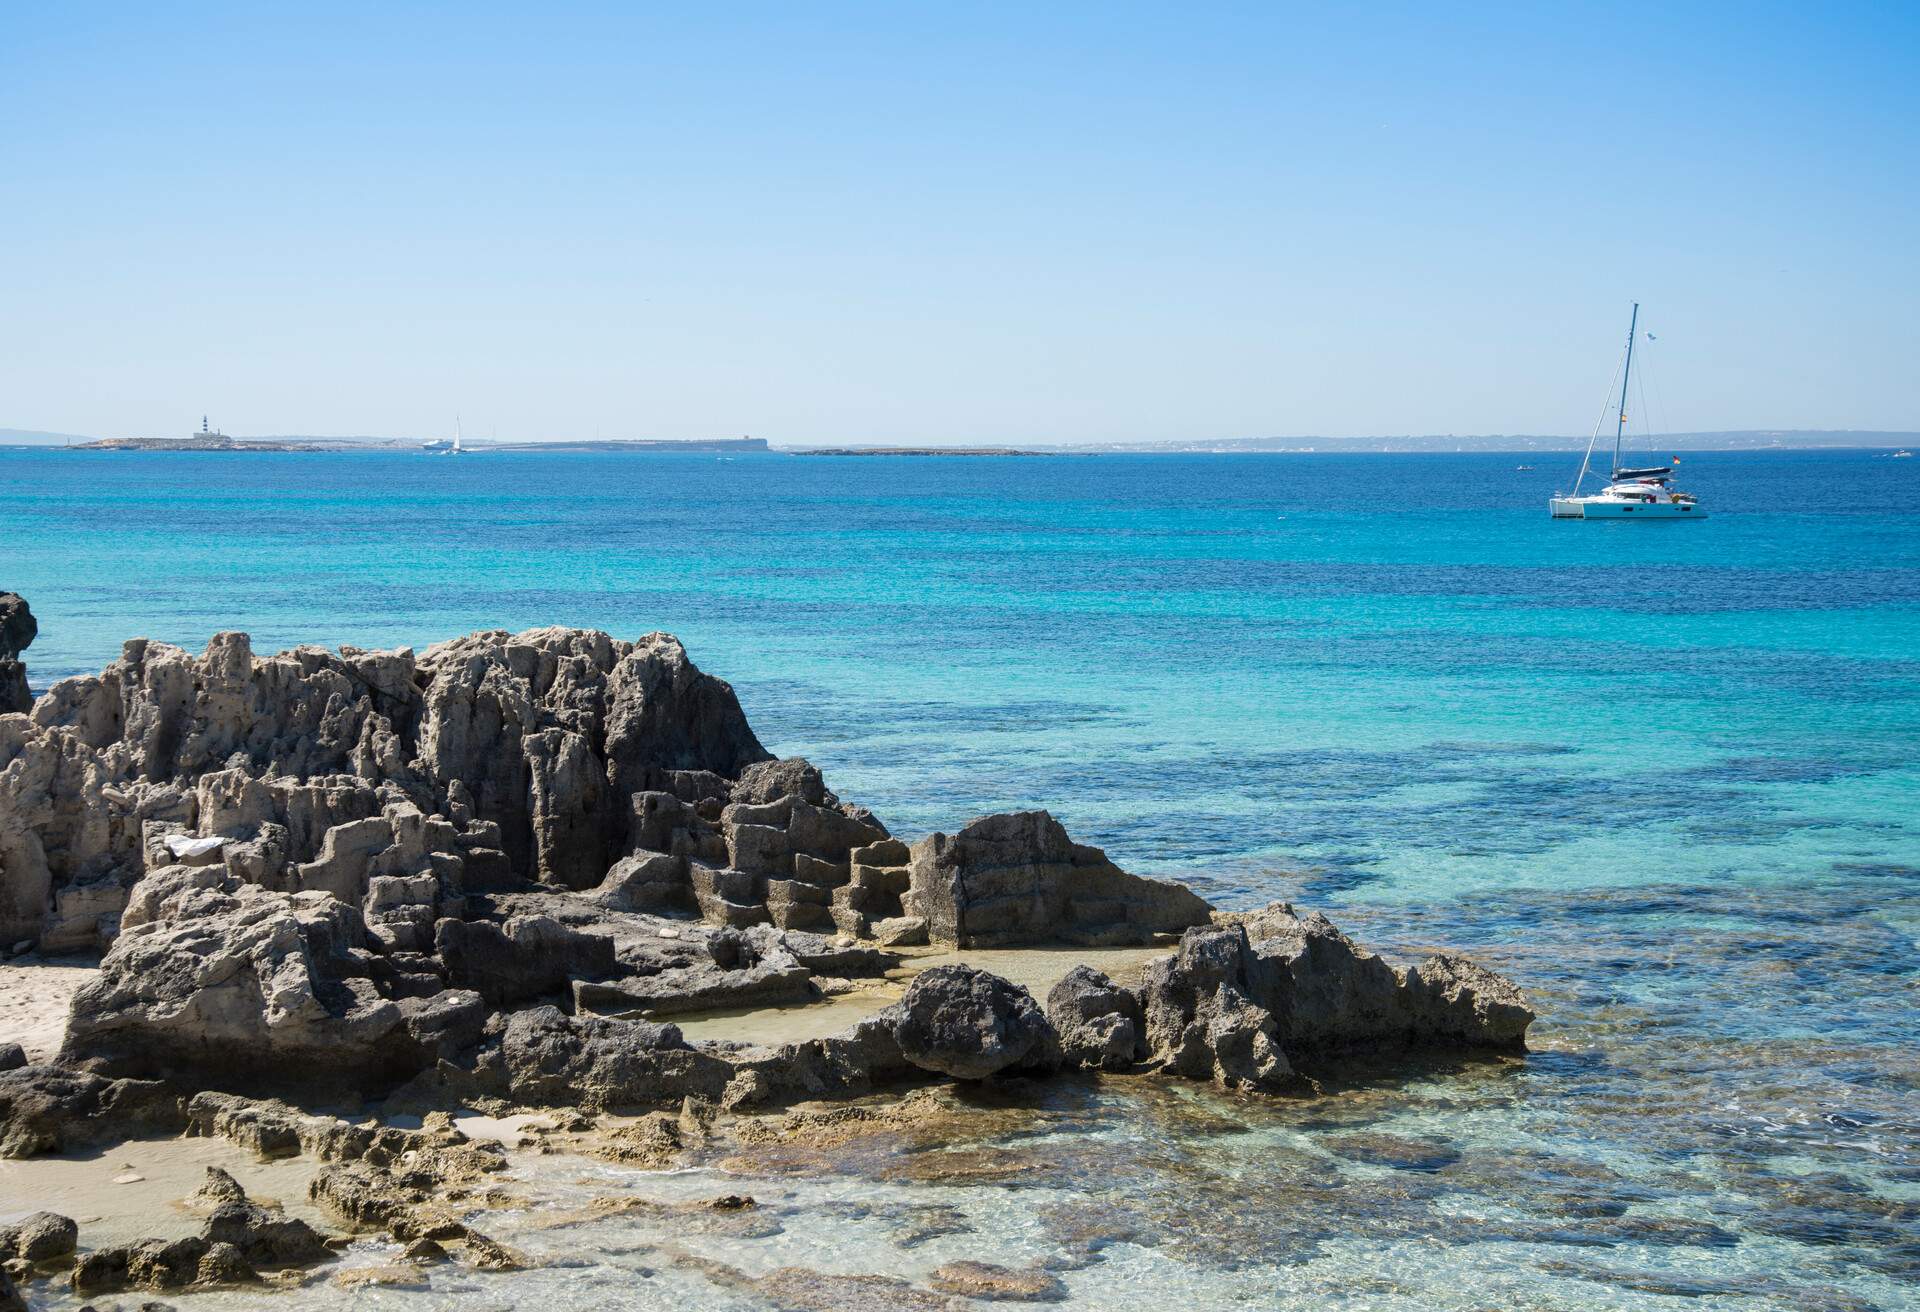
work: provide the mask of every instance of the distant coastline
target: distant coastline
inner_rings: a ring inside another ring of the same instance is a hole
[[[808,447],[784,449],[787,454],[811,456],[925,456],[994,457],[1037,456],[1068,454],[1090,454],[1084,450],[1076,448],[1058,448],[1041,450],[997,447],[982,447],[897,446],[893,447]]]
[[[221,433],[180,438],[136,438],[100,439],[64,445],[59,449],[95,451],[184,452],[274,452],[327,453],[379,451],[420,452],[425,444],[407,439],[237,438]],[[461,454],[483,452],[711,452],[766,453],[770,450],[765,439],[743,438],[735,439],[633,440],[509,443],[463,443]],[[8,443],[0,444],[45,448],[49,443]],[[445,448],[435,448],[433,454],[446,454]]]
[[[1550,453],[1582,450],[1588,439],[1571,435],[1513,434],[1442,435],[1428,434],[1343,438],[1307,436],[1009,446],[916,444],[912,445],[792,444],[773,446],[764,438],[694,439],[616,439],[529,441],[469,440],[462,444],[465,452],[577,452],[604,453],[691,452],[855,456],[951,456],[996,457],[1109,454],[1275,454]],[[420,452],[428,443],[417,437],[271,435],[239,437],[213,432],[180,437],[101,438],[34,430],[0,428],[0,448],[59,449],[108,451],[319,453],[366,451]],[[1920,447],[1920,431],[1856,430],[1723,430],[1658,434],[1651,440],[1661,450],[1683,451],[1886,449]]]

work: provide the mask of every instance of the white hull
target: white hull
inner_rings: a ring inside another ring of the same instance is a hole
[[[1557,519],[1704,519],[1707,513],[1696,504],[1669,502],[1635,502],[1592,497],[1586,498],[1550,498],[1550,515]]]
[[[1629,388],[1632,377],[1639,308],[1635,301],[1628,331],[1617,406],[1612,413],[1615,427],[1611,465],[1606,484],[1598,494],[1583,496],[1578,493],[1593,467],[1593,454],[1602,429],[1597,423],[1570,492],[1549,498],[1550,516],[1555,519],[1664,520],[1704,519],[1706,515],[1695,497],[1672,488],[1674,469],[1666,464],[1631,468],[1622,464],[1622,442],[1627,428]],[[1677,466],[1680,460],[1676,455],[1670,464]]]

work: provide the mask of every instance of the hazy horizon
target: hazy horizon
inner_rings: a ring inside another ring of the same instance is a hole
[[[1316,449],[1360,454],[1372,451],[1514,453],[1583,449],[1590,437],[1567,434],[1463,433],[1459,434],[1373,434],[1348,438],[1314,434],[1178,439],[1143,442],[1073,442],[1039,439],[1016,443],[983,443],[963,439],[905,444],[871,441],[811,442],[768,441],[772,452],[837,447],[856,449],[899,446],[942,448],[982,447],[1084,453],[1141,451],[1281,453]],[[1630,446],[1704,452],[1779,449],[1885,449],[1920,444],[1920,430],[1709,430],[1705,431],[1633,436]],[[221,434],[242,441],[267,442],[364,444],[373,447],[420,444],[435,438],[419,435]],[[50,447],[132,435],[86,435],[0,427],[0,447]],[[659,439],[608,436],[596,439],[503,437],[467,437],[466,444],[477,450],[492,447],[578,446],[586,443],[653,442]],[[191,434],[147,435],[184,438]],[[665,439],[708,442],[713,439]]]
[[[1222,434],[1581,433],[1604,411],[1633,300],[1644,303],[1635,418],[1659,430],[1920,429],[1910,345],[1920,334],[1920,265],[1910,250],[1920,183],[1920,10],[1752,11],[1731,7],[1293,13],[1260,6],[1154,9],[981,7],[928,13],[862,6],[640,12],[589,4],[539,19],[492,8],[447,15],[352,3],[263,23],[244,5],[21,10],[0,50],[0,244],[12,255],[0,339],[0,398],[21,428],[140,437],[195,427],[204,412],[229,433],[360,432],[545,434],[568,440],[763,436],[780,445],[1208,441]]]

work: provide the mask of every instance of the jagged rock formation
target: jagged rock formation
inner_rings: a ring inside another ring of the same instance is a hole
[[[620,1109],[671,1107],[692,1096],[727,1108],[863,1092],[886,1080],[1145,1063],[1238,1088],[1272,1087],[1333,1054],[1422,1046],[1517,1049],[1533,1014],[1512,984],[1458,957],[1396,969],[1288,906],[1223,918],[1183,886],[1126,874],[1043,812],[990,816],[907,845],[864,809],[841,801],[809,762],[775,759],[755,738],[730,687],[696,670],[676,640],[554,628],[473,634],[419,653],[298,648],[262,660],[241,634],[218,634],[201,656],[138,640],[99,676],[61,681],[24,714],[0,715],[0,943],[107,948],[98,977],[76,996],[60,1065],[0,1072],[0,1155],[57,1150],[93,1124],[175,1125],[196,1090],[300,1091]],[[806,1001],[897,964],[886,946],[1150,943],[1185,935],[1133,990],[1083,968],[1060,982],[1043,1008],[1021,987],[960,965],[925,971],[897,1003],[833,1038],[773,1048],[690,1042],[665,1018],[697,1011]]]
[[[1255,1089],[1284,1086],[1293,1073],[1281,1046],[1272,1015],[1253,999],[1257,989],[1249,971],[1251,953],[1244,928],[1236,926],[1190,930],[1175,955],[1152,963],[1143,986],[1145,1022],[1142,1038],[1147,1056],[1175,1073],[1192,1078],[1209,1079],[1229,1089]]]
[[[1245,964],[1255,1000],[1272,1014],[1281,1045],[1293,1055],[1417,1046],[1457,1046],[1518,1052],[1534,1015],[1521,991],[1505,978],[1455,954],[1437,954],[1411,967],[1395,967],[1351,941],[1320,913],[1299,914],[1289,903],[1274,903],[1256,913],[1222,916],[1222,921],[1244,927],[1253,958]]]
[[[1142,1047],[1145,1021],[1141,1000],[1134,992],[1116,986],[1106,975],[1083,964],[1075,967],[1051,988],[1046,999],[1045,1012],[1058,1034],[1064,1060],[1071,1064],[1103,1069],[1123,1069],[1134,1064]]]
[[[932,938],[964,947],[1003,947],[1067,941],[1087,946],[1149,943],[1156,936],[1207,923],[1212,908],[1183,885],[1131,875],[1114,866],[1099,849],[1073,843],[1062,826],[1044,811],[989,816],[973,821],[953,835],[935,833],[913,846],[906,911],[925,920]]]
[[[18,658],[37,636],[37,623],[24,599],[15,593],[0,590],[0,714],[27,711],[31,706],[32,698],[26,679],[25,665]]]
[[[656,633],[631,643],[583,630],[477,633],[415,653],[303,648],[260,659],[242,634],[219,634],[198,659],[165,644],[134,640],[100,676],[63,680],[37,702],[29,719],[0,719],[0,940],[37,939],[48,951],[106,944],[118,930],[129,889],[145,872],[171,863],[224,864],[243,881],[281,892],[323,891],[361,908],[371,934],[389,951],[425,951],[437,920],[458,915],[460,897],[532,884],[586,890],[618,910],[700,914],[714,924],[866,931],[865,907],[897,916],[906,854],[866,810],[841,804],[806,761],[776,761],[758,744],[729,686],[695,669],[677,640]]]
[[[1281,1087],[1297,1080],[1296,1067],[1321,1066],[1345,1053],[1390,1054],[1415,1049],[1523,1051],[1525,1033],[1534,1016],[1523,994],[1507,979],[1458,956],[1436,955],[1412,967],[1395,967],[1354,944],[1317,913],[1302,917],[1288,904],[1276,903],[1256,913],[1218,916],[1219,924],[1187,930],[1174,954],[1151,962],[1137,992],[1118,988],[1097,972],[1077,967],[1049,993],[1048,1012],[1069,1063],[1112,1069],[1148,1060],[1174,1073],[1244,1090]]]
[[[88,1063],[101,1074],[201,1078],[213,1071],[223,1083],[302,1070],[305,1079],[349,1084],[395,1082],[478,1041],[488,1011],[477,993],[415,984],[407,978],[405,954],[376,954],[358,909],[325,892],[276,893],[241,881],[222,867],[165,867],[141,883],[128,917],[138,919],[117,937],[98,978],[75,996],[61,1060]]]

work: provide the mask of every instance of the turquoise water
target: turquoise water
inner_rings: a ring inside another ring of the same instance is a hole
[[[1381,945],[1459,945],[1516,974],[1543,1004],[1535,1057],[1502,1077],[1433,1078],[1364,1099],[1366,1123],[1453,1143],[1462,1160],[1422,1175],[1415,1211],[1394,1166],[1356,1165],[1341,1218],[1418,1306],[1454,1306],[1484,1233],[1453,1257],[1419,1241],[1420,1217],[1501,1217],[1504,1306],[1906,1306],[1920,1278],[1920,806],[1920,464],[1866,452],[1700,453],[1682,466],[1714,517],[1685,525],[1551,522],[1543,505],[1572,462],[1514,455],[903,458],[100,454],[0,451],[0,584],[29,596],[43,630],[27,657],[34,684],[103,665],[136,633],[196,646],[220,628],[245,628],[262,650],[296,643],[423,644],[470,629],[556,623],[680,634],[701,666],[732,680],[764,742],[821,763],[833,785],[910,836],[990,809],[1043,804],[1130,868],[1187,877],[1223,905],[1294,897]],[[1712,1219],[1716,1234],[1529,1221],[1560,1160],[1605,1168],[1638,1217]],[[1246,1165],[1199,1135],[1187,1144],[1224,1181]],[[1474,1163],[1525,1149],[1544,1156],[1510,1177]],[[1345,1110],[1296,1113],[1351,1127]]]

